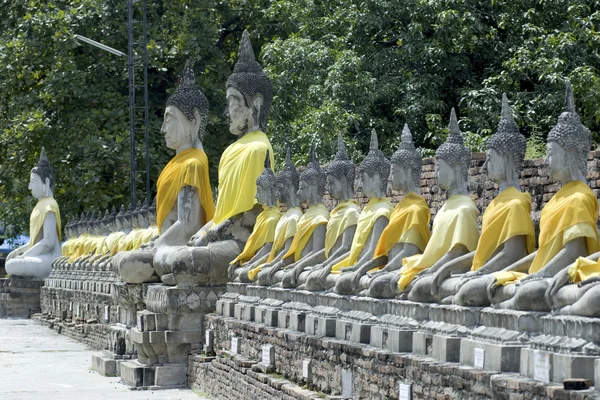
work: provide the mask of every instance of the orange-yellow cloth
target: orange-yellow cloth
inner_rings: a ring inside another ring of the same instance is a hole
[[[345,229],[357,224],[360,213],[360,208],[356,200],[346,200],[341,202],[331,211],[329,220],[327,224],[327,228],[325,244],[325,255],[328,259],[331,250],[340,236],[344,233]]]
[[[295,262],[299,260],[304,249],[316,228],[321,225],[326,225],[329,219],[330,214],[323,204],[319,204],[310,206],[298,221],[297,226],[297,232],[288,251],[283,257],[284,259],[293,256]]]
[[[225,149],[221,158],[218,171],[219,180],[217,205],[213,219],[213,227],[224,220],[252,209],[256,201],[256,180],[261,175],[264,168],[266,154],[268,149],[271,160],[271,165],[274,165],[273,151],[268,138],[262,131],[249,132]]]
[[[388,225],[384,230],[377,244],[374,254],[374,258],[380,257],[388,254],[394,245],[399,242],[410,243],[418,247],[422,252],[425,248],[430,238],[429,224],[430,218],[430,210],[424,198],[416,193],[409,192],[395,207],[390,216]]]
[[[476,247],[479,236],[477,221],[478,211],[472,199],[465,195],[456,195],[449,198],[435,216],[433,224],[432,235],[423,253],[403,259],[403,265],[398,283],[399,290],[404,290],[419,272],[432,266],[442,257],[457,245],[463,244],[469,251],[473,251]]]
[[[584,257],[580,257],[568,268],[569,281],[572,283],[578,283],[594,277],[600,276],[599,262],[590,260]]]
[[[48,212],[52,212],[55,214],[56,222],[57,234],[60,242],[61,236],[61,226],[60,211],[57,203],[53,197],[46,197],[39,199],[36,205],[30,215],[30,227],[29,231],[30,237],[30,247],[37,243],[36,239],[38,235],[42,230],[45,219]]]
[[[147,228],[146,228],[144,233],[142,237],[142,243],[145,244],[149,243],[152,240],[158,237],[159,236],[158,227],[155,225],[153,225]]]
[[[157,225],[161,233],[164,221],[173,208],[177,199],[179,193],[183,187],[190,186],[197,189],[200,204],[204,210],[206,221],[212,220],[214,213],[214,206],[212,193],[208,173],[208,160],[206,155],[203,150],[196,148],[190,148],[176,155],[165,167],[158,178],[157,185]]]
[[[347,257],[330,268],[333,274],[339,274],[343,268],[353,266],[358,260],[360,255],[366,244],[374,225],[378,218],[382,217],[389,219],[393,206],[389,200],[385,198],[372,198],[361,212],[358,219],[356,231],[348,257]]]
[[[524,273],[513,271],[501,271],[493,273],[493,274],[496,279],[496,283],[499,285],[505,286],[513,283],[526,277],[528,274]]]
[[[83,255],[84,255],[84,251],[86,243],[89,239],[91,237],[87,234],[82,234],[77,238],[76,242],[73,247],[73,251],[70,257],[69,258],[69,262],[71,263],[77,258]]]
[[[118,231],[120,232],[114,232],[109,235],[106,239],[107,249],[108,253],[112,256],[116,254],[118,250],[119,241],[125,236],[124,232]]]
[[[229,264],[242,264],[248,261],[267,243],[272,243],[274,240],[276,227],[281,217],[281,214],[278,207],[269,207],[263,205],[263,210],[257,217],[253,230],[246,243],[244,249],[240,255]]]
[[[535,250],[535,235],[533,222],[530,217],[531,205],[531,198],[530,194],[521,192],[514,187],[508,187],[498,194],[485,210],[482,219],[482,230],[473,261],[471,271],[475,271],[482,267],[492,256],[497,249],[509,239],[516,236],[525,236],[528,255]]]
[[[61,248],[61,252],[63,256],[69,256],[71,255],[73,251],[74,245],[76,242],[77,237],[73,236],[70,238],[62,244]]]

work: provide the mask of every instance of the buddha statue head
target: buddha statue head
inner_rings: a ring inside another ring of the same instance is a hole
[[[486,160],[483,167],[489,180],[502,185],[504,183],[513,186],[518,187],[518,181],[522,167],[527,143],[525,138],[519,131],[518,127],[515,122],[510,108],[506,94],[503,93],[501,118],[496,133],[489,138],[487,145]]]
[[[53,197],[53,191],[56,181],[56,177],[55,172],[46,155],[45,149],[42,146],[40,157],[38,162],[31,171],[30,176],[29,189],[34,197],[38,200],[45,197]]]
[[[165,112],[161,132],[164,134],[167,147],[175,150],[179,152],[192,147],[202,147],[202,143],[208,119],[208,101],[204,95],[195,84],[195,76],[193,71],[189,62],[185,66],[181,76],[182,82],[173,95],[167,99]]]
[[[148,220],[149,208],[148,203],[144,202],[141,207],[138,216],[139,223],[140,227],[145,229],[149,227]]]
[[[103,214],[100,210],[98,212],[95,219],[93,223],[94,231],[95,235],[103,235],[103,226],[102,224]]]
[[[422,158],[420,154],[414,146],[413,142],[412,135],[407,124],[405,124],[401,136],[401,142],[398,148],[391,157],[391,182],[393,190],[398,190],[404,193],[413,192],[419,194],[422,170]]]
[[[459,127],[454,108],[451,111],[449,127],[449,133],[444,143],[437,149],[436,154],[437,163],[436,170],[438,183],[441,188],[449,192],[449,196],[456,194],[467,194],[467,178],[469,165],[472,157],[470,152],[464,145],[463,139]]]
[[[109,234],[114,232],[117,231],[116,221],[117,211],[115,206],[113,206],[109,214],[107,221],[107,230]]]
[[[355,165],[349,158],[341,132],[338,132],[338,136],[337,151],[332,161],[326,169],[328,192],[332,198],[342,201],[352,199],[354,195]]]
[[[101,235],[106,235],[111,232],[108,232],[109,227],[108,226],[108,220],[110,213],[108,209],[106,209],[103,216],[102,217],[100,223],[100,229]]]
[[[82,212],[74,227],[76,231],[77,235],[77,236],[81,235],[85,233],[84,226],[85,217],[85,213]]]
[[[276,178],[271,168],[271,165],[269,151],[267,150],[264,167],[263,171],[256,181],[257,187],[256,199],[259,204],[271,207],[276,205],[277,198],[276,197]]]
[[[140,214],[142,206],[142,203],[139,199],[135,208],[132,212],[132,224],[133,228],[140,228],[142,227],[140,219]]]
[[[295,207],[299,205],[299,201],[297,195],[299,188],[299,174],[295,166],[292,161],[290,145],[287,146],[285,165],[283,169],[276,175],[277,187],[277,197],[281,203],[285,204],[289,207]]]
[[[322,170],[316,158],[314,143],[311,145],[310,156],[310,162],[300,175],[299,182],[298,196],[300,201],[306,202],[310,205],[318,204],[322,202],[322,197],[324,193],[326,181],[326,175]]]
[[[374,128],[371,133],[370,150],[360,165],[362,193],[369,198],[380,198],[385,197],[387,189],[388,178],[390,173],[390,163],[383,153],[378,147],[378,137]]]
[[[156,225],[156,198],[154,198],[152,203],[149,208],[148,219],[149,226],[153,226]]]
[[[250,132],[266,130],[273,94],[271,81],[255,58],[248,32],[246,29],[243,33],[239,48],[239,59],[234,67],[232,75],[228,78],[226,86],[227,90],[227,113],[229,120],[229,129],[232,134],[240,137]]]
[[[551,178],[564,184],[570,181],[577,180],[585,181],[585,177],[587,173],[587,155],[591,146],[592,139],[590,131],[581,123],[579,115],[576,113],[574,99],[571,85],[567,81],[566,88],[566,95],[564,111],[559,117],[557,123],[548,134],[547,141],[547,150],[546,163],[549,170],[549,174]]]
[[[115,222],[117,229],[117,231],[122,232],[126,231],[126,227],[127,223],[125,219],[126,210],[124,204],[122,204],[119,212],[116,216]]]

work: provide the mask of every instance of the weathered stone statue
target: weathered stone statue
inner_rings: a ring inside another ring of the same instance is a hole
[[[526,139],[520,133],[510,110],[507,97],[503,94],[501,119],[497,131],[489,140],[484,168],[487,178],[499,186],[499,193],[486,209],[482,218],[482,230],[476,250],[444,265],[434,273],[416,282],[409,296],[413,300],[424,302],[436,301],[464,305],[475,305],[479,306],[490,305],[486,290],[476,292],[467,288],[459,292],[465,283],[477,276],[499,271],[526,256],[535,250],[535,236],[533,223],[530,217],[531,205],[531,195],[520,192],[519,179],[526,148]]]
[[[546,311],[550,309],[545,298],[546,291],[555,276],[567,268],[580,257],[584,257],[599,251],[596,223],[598,216],[598,200],[585,181],[587,170],[587,155],[591,145],[591,135],[589,130],[582,125],[576,112],[571,86],[567,82],[565,109],[548,135],[546,161],[551,178],[561,183],[562,187],[543,208],[540,217],[540,231],[537,252],[490,276],[483,277],[469,283],[489,285],[489,299],[495,307],[512,309],[536,311]],[[568,297],[565,290],[565,296],[559,301],[565,301]],[[552,301],[555,306],[561,303]]]
[[[370,150],[360,166],[362,183],[362,192],[369,198],[369,202],[361,212],[359,216],[350,251],[346,254],[339,257],[331,263],[331,267],[312,272],[307,280],[306,289],[311,290],[328,289],[335,286],[334,291],[340,294],[349,294],[358,288],[358,281],[367,271],[360,267],[372,258],[378,240],[389,221],[389,216],[393,207],[390,201],[385,197],[390,169],[390,163],[378,146],[377,133],[373,130],[371,136]]]
[[[479,237],[477,226],[478,211],[473,201],[467,194],[467,175],[472,153],[464,146],[454,110],[452,108],[449,127],[450,132],[445,142],[436,150],[437,166],[437,177],[440,188],[448,192],[448,199],[435,216],[433,224],[432,235],[423,253],[403,259],[403,268],[398,272],[398,289],[405,297],[412,298],[409,294],[415,283],[415,276],[421,278],[426,275],[434,273],[443,265],[474,250]]]
[[[160,236],[146,249],[116,255],[112,261],[117,267],[121,278],[128,283],[141,283],[158,279],[154,269],[155,258],[161,259],[172,250],[170,246],[181,246],[186,244],[192,235],[214,216],[214,206],[208,174],[208,159],[201,146],[208,118],[208,100],[195,84],[195,75],[190,65],[186,64],[182,76],[182,83],[168,100],[161,132],[165,135],[166,146],[176,151],[176,156],[165,166],[157,182],[157,224]],[[138,240],[136,236],[133,246],[128,250],[135,249]]]
[[[283,256],[280,261],[263,267],[258,276],[258,284],[264,286],[280,283],[285,273],[284,268],[291,270],[295,267],[295,263],[315,255],[325,248],[326,226],[329,219],[329,212],[325,207],[322,202],[326,181],[326,176],[317,162],[313,143],[310,153],[310,161],[304,171],[300,174],[298,196],[301,202],[306,202],[309,207],[298,221],[296,234],[287,252]]]
[[[289,250],[297,230],[297,225],[298,221],[303,215],[297,193],[299,189],[299,174],[292,161],[290,148],[288,145],[287,150],[285,168],[276,175],[277,194],[280,204],[287,206],[287,210],[281,217],[276,227],[274,241],[269,254],[253,261],[248,267],[248,274],[240,273],[239,277],[240,281],[249,283],[257,279],[257,276],[264,266],[271,266],[280,261]]]
[[[380,237],[375,249],[372,259],[360,266],[369,272],[367,278],[363,277],[359,283],[362,289],[367,289],[361,293],[367,296],[379,298],[391,298],[396,295],[398,278],[397,271],[401,269],[403,259],[423,252],[430,238],[429,224],[430,218],[430,211],[426,201],[420,194],[420,186],[422,170],[422,159],[420,153],[415,149],[409,127],[405,125],[402,134],[402,141],[398,149],[391,157],[391,178],[392,188],[404,193],[404,197],[396,206],[390,216],[389,222]]]
[[[253,229],[257,217],[263,208],[256,204],[256,181],[263,171],[265,156],[269,153],[273,164],[272,148],[265,133],[273,95],[271,81],[255,59],[248,32],[242,34],[239,53],[239,60],[227,82],[227,112],[230,121],[229,130],[239,139],[226,149],[222,155],[219,166],[219,174],[218,199],[213,219],[201,228],[191,239],[190,246],[178,247],[159,252],[154,260],[156,270],[165,284],[174,285],[223,284],[228,281],[227,273],[229,263],[240,254]],[[158,203],[159,210],[161,201],[159,196]]]
[[[256,197],[258,204],[262,206],[263,210],[258,216],[252,232],[246,243],[243,252],[231,262],[229,268],[229,278],[233,280],[247,282],[249,281],[248,274],[257,261],[264,260],[270,254],[275,238],[275,234],[276,228],[281,216],[277,202],[276,194],[277,190],[276,178],[271,168],[270,157],[267,151],[264,169],[262,173],[257,180],[257,190]]]
[[[53,191],[56,180],[55,172],[46,155],[44,147],[42,149],[39,160],[35,167],[31,170],[29,188],[32,194],[38,201],[30,216],[30,226],[29,231],[30,239],[29,243],[14,250],[8,255],[5,266],[7,274],[13,276],[32,277],[42,279],[48,277],[51,271],[53,260],[61,256],[61,241],[60,237],[61,227],[59,207],[53,197]]]
[[[288,268],[281,282],[283,288],[291,288],[303,285],[313,269],[330,268],[336,260],[348,255],[356,229],[360,208],[357,201],[353,199],[354,195],[355,165],[349,158],[341,133],[338,133],[338,148],[334,158],[327,168],[326,172],[329,195],[339,203],[331,212],[327,225],[324,249],[316,253],[311,257],[303,258],[292,268]]]

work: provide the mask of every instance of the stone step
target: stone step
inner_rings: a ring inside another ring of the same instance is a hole
[[[93,354],[92,357],[92,370],[99,373],[100,375],[110,377],[120,376],[120,366],[121,360],[116,360],[110,357],[103,354]]]

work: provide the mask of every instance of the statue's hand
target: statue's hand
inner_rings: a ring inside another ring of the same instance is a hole
[[[398,293],[399,291],[398,283],[400,279],[402,274],[401,271],[396,271],[398,272],[395,272],[389,282],[392,293]]]
[[[237,263],[233,263],[228,266],[228,277],[232,282],[234,278],[234,271],[237,267],[238,266]]]
[[[477,270],[475,271],[470,271],[462,275],[461,279],[472,279],[483,275]]]
[[[495,293],[496,290],[499,285],[497,280],[495,278],[488,286],[486,289],[487,294],[489,299],[491,300],[494,297]]]
[[[379,270],[377,271],[371,272],[367,272],[366,275],[370,278],[374,278],[383,274],[384,272],[383,270]]]

